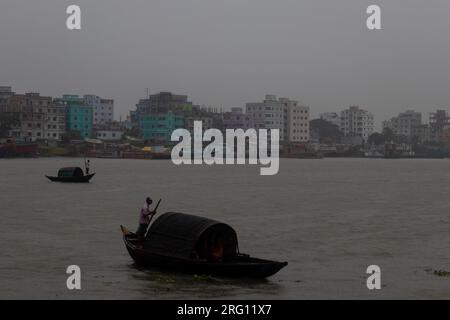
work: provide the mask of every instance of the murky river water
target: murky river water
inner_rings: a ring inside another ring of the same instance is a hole
[[[434,270],[450,270],[450,160],[323,159],[319,160],[281,160],[279,175],[274,176],[260,176],[258,166],[175,166],[169,161],[91,159],[91,170],[98,173],[90,184],[62,184],[49,182],[43,174],[55,174],[59,167],[82,165],[83,159],[68,158],[0,160],[0,298],[97,298],[130,299],[255,298],[293,299],[306,298],[450,298],[450,278],[433,275]],[[141,269],[134,265],[123,244],[119,227],[121,223],[135,230],[139,209],[147,195],[163,199],[159,212],[176,211],[202,215],[229,223],[238,233],[241,251],[263,258],[288,261],[289,265],[274,276],[262,281],[203,278]],[[66,287],[66,267],[72,264],[80,265],[82,272],[82,291],[69,291]],[[382,290],[370,291],[366,288],[366,267],[373,264],[380,265],[382,274]]]

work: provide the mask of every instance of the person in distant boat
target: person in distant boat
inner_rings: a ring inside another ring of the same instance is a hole
[[[151,198],[147,196],[144,206],[141,208],[139,220],[139,225],[136,234],[141,241],[145,236],[150,220],[151,216],[152,216],[157,212],[154,210],[150,210],[150,207],[153,202]]]
[[[86,175],[89,175],[90,165],[90,160],[87,160],[85,163],[85,169]]]

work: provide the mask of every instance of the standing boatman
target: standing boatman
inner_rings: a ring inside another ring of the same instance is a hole
[[[150,207],[153,202],[151,198],[147,197],[144,205],[141,209],[139,219],[139,225],[136,234],[141,241],[145,236],[151,218],[156,212],[156,207],[154,210],[150,210]]]
[[[86,175],[89,175],[90,165],[90,160],[86,160],[88,161],[85,161],[85,169]]]

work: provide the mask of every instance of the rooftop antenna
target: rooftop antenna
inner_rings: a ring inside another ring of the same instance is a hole
[[[149,88],[146,88],[146,99],[149,99]]]

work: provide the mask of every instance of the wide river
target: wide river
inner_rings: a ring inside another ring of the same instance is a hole
[[[450,298],[450,277],[433,274],[435,270],[450,271],[450,160],[321,159],[315,160],[281,159],[279,175],[261,177],[258,166],[174,166],[171,161],[91,159],[91,170],[97,173],[90,184],[62,184],[49,182],[43,174],[54,174],[62,166],[82,166],[83,159],[72,158],[0,159],[0,298],[63,299],[159,299],[226,298],[262,299],[407,298]],[[162,200],[159,212],[174,211],[196,214],[226,222],[237,230],[241,251],[258,257],[290,262],[288,266],[266,280],[236,280],[200,277],[142,269],[134,265],[123,244],[119,225],[136,228],[139,211],[147,195]],[[68,290],[66,286],[66,267],[73,264],[81,266],[81,290]],[[368,290],[366,285],[368,265],[378,265],[381,269],[382,290]]]

